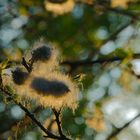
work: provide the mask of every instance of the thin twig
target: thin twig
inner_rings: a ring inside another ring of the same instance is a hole
[[[0,131],[0,135],[6,132],[7,131],[12,130],[10,129],[14,126],[18,126],[16,125],[20,122],[22,125],[23,126],[25,121],[26,125],[30,123],[31,122],[31,118],[28,122],[26,120],[28,116],[26,114],[23,119],[22,117],[22,120],[17,120],[13,123],[9,125],[8,124],[8,128],[7,126],[4,130]],[[40,111],[41,111],[42,108],[39,106],[33,110],[33,113],[36,114]],[[48,130],[50,131],[49,128]]]
[[[114,137],[118,135],[120,132],[126,128],[134,121],[139,117],[140,117],[140,113],[137,115],[131,120],[123,126],[122,127],[117,129],[110,134],[107,138],[106,140],[110,140]]]
[[[64,65],[68,65],[72,67],[87,66],[85,65],[89,66],[92,66],[93,64],[100,63],[101,64],[107,62],[111,62],[120,61],[124,59],[126,57],[122,58],[124,57],[119,57],[115,56],[117,57],[107,58],[100,58],[96,60],[84,60],[70,61],[64,61],[60,64]],[[133,54],[133,58],[136,58],[134,59],[139,58],[140,58],[140,53],[135,53],[137,54]]]
[[[56,118],[56,122],[57,124],[59,133],[61,137],[66,139],[66,136],[63,134],[61,125],[61,121],[59,119],[60,115],[60,111],[56,111],[56,109],[52,108],[54,109],[52,109]],[[67,140],[69,140],[68,138]]]
[[[85,3],[84,4],[90,5],[89,6],[94,8],[101,7],[102,9],[102,11],[109,12],[107,11],[111,12],[109,11],[116,13],[116,14],[120,14],[131,18],[130,21],[131,22],[128,22],[119,28],[114,32],[105,40],[100,44],[102,45],[96,46],[96,48],[100,48],[109,41],[112,40],[114,40],[121,31],[133,23],[133,22],[138,21],[140,20],[140,16],[137,14],[127,10],[115,8],[113,8],[104,3],[100,2],[96,2],[92,3],[93,4],[89,3],[91,4]],[[91,52],[90,52],[87,59],[92,59],[96,52],[97,53],[100,51],[93,51]],[[83,3],[81,0],[77,0],[78,3]]]
[[[0,88],[1,92],[2,92],[10,97],[11,100],[21,108],[32,121],[44,132],[45,132],[46,135],[47,133],[47,137],[50,138],[61,140],[63,139],[59,136],[55,135],[45,128],[44,127],[35,117],[34,114],[33,114],[25,107],[19,102],[16,100],[14,98],[11,93],[6,90],[4,90],[1,86]]]
[[[111,33],[109,37],[103,41],[102,42],[99,46],[97,46],[95,47],[99,49],[97,51],[95,52],[96,51],[91,51],[88,56],[87,60],[91,60],[95,54],[95,53],[99,53],[99,50],[100,48],[108,42],[112,40],[115,40],[118,34],[126,28],[132,23],[133,23],[133,19],[132,21],[128,22],[122,26],[117,28],[113,33]]]
[[[47,128],[50,132],[52,128],[52,126],[55,122],[55,120],[51,120]]]
[[[24,57],[22,57],[22,62],[21,63],[26,69],[26,70],[30,73],[31,70],[29,65],[27,63]]]

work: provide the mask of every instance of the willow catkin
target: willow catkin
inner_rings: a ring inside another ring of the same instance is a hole
[[[68,75],[63,74],[55,67],[59,67],[58,56],[58,51],[49,45],[44,43],[45,42],[39,42],[34,44],[34,46],[29,53],[31,54],[29,63],[27,60],[27,65],[31,64],[31,60],[33,69],[29,74],[27,70],[26,70],[24,66],[20,65],[21,66],[17,66],[11,70],[11,76],[12,86],[16,93],[21,97],[33,100],[40,105],[44,107],[50,107],[54,108],[58,110],[61,108],[67,107],[73,109],[71,110],[75,110],[77,106],[78,96],[79,91],[77,86]]]

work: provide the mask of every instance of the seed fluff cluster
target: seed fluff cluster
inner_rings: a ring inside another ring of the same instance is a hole
[[[11,74],[12,82],[10,83],[17,94],[24,98],[27,98],[35,101],[40,105],[44,107],[50,107],[54,108],[58,110],[64,107],[68,107],[74,110],[76,109],[77,105],[78,95],[78,91],[79,93],[77,86],[71,79],[68,75],[62,74],[59,69],[58,55],[58,51],[50,45],[46,44],[42,41],[35,43],[32,49],[28,52],[26,56],[27,64],[32,67],[32,71],[28,72],[24,66],[17,66],[11,69],[10,68]]]
[[[71,12],[75,5],[75,4],[74,0],[58,0],[58,3],[56,0],[55,2],[52,0],[45,0],[45,4],[44,2],[46,10],[51,12],[55,15],[62,15],[66,13]]]

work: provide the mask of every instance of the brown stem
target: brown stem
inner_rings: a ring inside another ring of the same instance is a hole
[[[100,63],[101,64],[107,62],[111,62],[120,61],[124,59],[126,57],[122,58],[124,57],[120,57],[116,56],[117,57],[107,58],[100,58],[96,60],[84,60],[70,61],[65,61],[60,64],[64,65],[68,65],[72,67],[76,67],[88,65],[86,66],[92,66],[93,64]],[[133,53],[133,58],[138,58],[139,60],[140,56],[140,53],[135,53],[134,55]]]
[[[1,87],[0,89],[2,93],[3,93],[9,96],[11,100],[21,108],[32,121],[44,132],[45,132],[46,135],[47,133],[47,137],[50,138],[61,140],[63,139],[59,136],[55,135],[45,128],[44,127],[35,117],[34,114],[33,114],[25,107],[19,102],[16,100],[14,98],[11,93]]]
[[[30,74],[31,71],[31,68],[30,67],[27,63],[24,57],[22,59],[22,63],[21,61],[22,64]]]
[[[57,124],[59,133],[62,138],[69,140],[68,138],[65,138],[67,137],[63,134],[61,124],[59,117],[60,117],[60,111],[57,112],[56,109],[52,108],[54,109],[52,109],[56,118],[56,122]]]

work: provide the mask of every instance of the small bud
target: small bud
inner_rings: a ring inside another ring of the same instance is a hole
[[[27,72],[23,72],[20,68],[16,68],[13,72],[12,70],[12,77],[15,84],[19,85],[23,84],[28,77],[29,74]]]
[[[56,80],[51,81],[41,78],[34,78],[31,84],[31,88],[35,89],[37,91],[42,93],[43,95],[48,94],[56,96],[60,96],[64,94],[69,92],[70,91],[68,87],[63,82],[59,81],[54,81]]]
[[[47,60],[51,57],[52,53],[52,51],[50,47],[46,45],[44,45],[42,46],[37,48],[32,51],[32,60],[35,61],[43,61]]]

